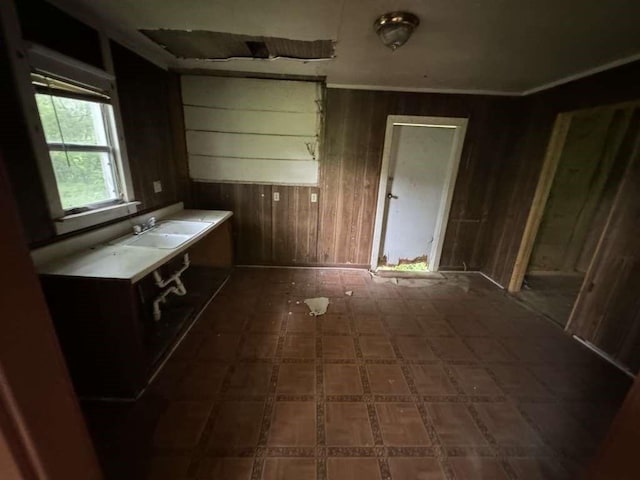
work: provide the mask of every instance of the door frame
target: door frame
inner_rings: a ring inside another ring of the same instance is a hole
[[[389,115],[387,119],[378,191],[374,229],[370,262],[371,271],[377,270],[384,226],[387,200],[386,196],[388,180],[389,167],[393,137],[394,126],[406,126],[448,128],[455,129],[452,148],[445,177],[445,183],[436,220],[436,227],[429,260],[429,271],[437,271],[438,269],[452,201],[455,184],[468,123],[468,119],[463,117],[444,117]]]
[[[555,177],[571,122],[573,111],[557,114],[545,155],[541,171],[521,242],[508,286],[508,292],[515,293],[520,291],[524,280],[547,203]]]
[[[640,101],[636,100],[628,101],[583,108],[558,113],[554,122],[553,129],[546,150],[541,171],[515,262],[507,289],[508,293],[516,293],[521,290],[541,223],[563,150],[568,132],[574,115],[583,112],[595,112],[600,110],[630,108],[640,106]],[[599,251],[597,246],[591,261],[591,264]],[[573,316],[572,312],[569,323]],[[589,275],[590,266],[587,271]]]

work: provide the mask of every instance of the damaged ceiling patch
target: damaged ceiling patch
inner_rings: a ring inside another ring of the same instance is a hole
[[[239,58],[256,59],[275,59],[280,58],[300,60],[327,60],[335,57],[335,42],[331,40],[316,40],[312,41],[294,40],[274,37],[252,36],[200,30],[182,30],[159,29],[155,30],[139,30],[143,34],[178,58],[221,61]]]

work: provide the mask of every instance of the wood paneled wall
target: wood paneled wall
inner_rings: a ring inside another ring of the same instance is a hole
[[[504,286],[508,285],[529,213],[545,153],[555,119],[558,113],[640,99],[640,62],[636,62],[543,92],[523,99],[523,113],[518,132],[512,137],[513,147],[504,158],[504,163],[498,171],[494,200],[491,205],[487,242],[487,259],[483,272]],[[640,369],[640,304],[637,299],[640,286],[640,255],[638,223],[640,208],[637,186],[640,181],[637,153],[631,159],[636,162],[634,169],[629,170],[613,207],[609,223],[600,239],[600,247],[575,308],[569,331],[594,344],[636,372]]]
[[[318,253],[319,263],[351,264],[369,264],[378,187],[387,116],[392,115],[459,117],[469,118],[469,122],[457,179],[440,265],[442,269],[479,269],[484,261],[484,247],[483,242],[493,186],[492,181],[506,146],[511,125],[517,113],[517,99],[501,97],[388,92],[328,89],[327,101],[325,147],[321,171],[321,189],[323,197],[320,207]]]
[[[629,64],[520,99],[522,106],[518,119],[512,127],[511,145],[504,157],[504,162],[496,172],[494,197],[489,214],[488,235],[486,243],[487,253],[486,261],[482,271],[502,285],[507,286],[512,273],[550,136],[556,116],[562,112],[640,99],[640,61]]]
[[[140,209],[148,210],[181,200],[188,191],[185,145],[179,136],[174,143],[173,132],[184,131],[173,126],[177,122],[175,113],[170,111],[171,105],[181,105],[174,100],[175,91],[169,87],[177,81],[177,76],[159,68],[123,47],[112,42],[112,55],[116,73],[126,141],[136,198],[142,202]],[[28,126],[19,101],[8,59],[7,42],[1,41],[0,46],[0,63],[5,66],[0,73],[0,118],[2,122],[2,149],[16,200],[29,244],[34,248],[65,237],[56,237],[39,173],[36,159],[28,132]],[[98,32],[42,0],[17,2],[25,39],[38,42],[47,47],[92,65],[104,68]],[[56,24],[56,31],[38,29],[43,18]],[[156,179],[162,181],[163,192],[154,194],[153,183]]]
[[[178,201],[177,174],[177,163],[174,159],[174,145],[173,140],[169,90],[170,74],[115,42],[111,42],[111,49],[116,78],[124,132],[136,199],[142,202],[141,209],[146,210],[152,209]],[[162,181],[162,192],[154,193],[153,181]]]
[[[628,128],[632,109],[599,108],[571,114],[571,122],[558,163],[529,263],[528,271],[539,271],[586,272],[594,251],[587,252],[586,262],[579,262],[584,246],[592,244],[591,237],[597,242],[603,227],[596,231],[593,226],[597,211],[607,193],[605,187],[610,186],[616,191],[620,183],[610,182],[616,171],[624,170],[629,159],[627,155],[617,155]]]
[[[230,210],[234,212],[233,220],[236,263],[247,265],[261,264],[266,265],[312,265],[317,263],[318,202],[311,202],[311,194],[319,194],[318,187],[305,187],[245,184],[223,184],[194,182],[192,186],[197,208]],[[279,201],[273,200],[276,192],[279,196]]]
[[[99,68],[104,68],[104,61],[101,49],[100,39],[98,31],[67,14],[46,0],[14,0],[15,5],[18,12],[22,34],[25,40],[48,47],[53,50]]]
[[[636,108],[632,120],[631,135],[627,136],[621,148],[627,158],[631,159],[623,177],[592,264],[578,298],[568,330],[573,333],[589,341],[636,372],[640,370],[640,245],[640,188],[640,108]]]
[[[468,117],[469,124],[456,185],[441,262],[441,269],[478,269],[484,264],[485,250],[484,240],[495,178],[503,156],[510,144],[509,137],[518,114],[519,99],[504,97],[407,93],[334,89],[328,89],[325,110],[325,136],[321,157],[319,195],[317,217],[296,213],[290,207],[287,220],[271,226],[266,224],[265,213],[272,223],[274,217],[260,195],[274,186],[266,186],[195,183],[193,206],[201,208],[226,208],[242,213],[235,218],[237,231],[236,248],[239,259],[250,259],[252,263],[279,264],[299,264],[302,257],[305,264],[369,266],[379,178],[387,115]],[[307,239],[310,251],[306,254],[284,252],[291,245],[298,249],[300,239]],[[243,243],[244,231],[254,232],[249,243]],[[274,237],[280,248],[273,252]],[[262,247],[252,247],[251,242],[258,242]],[[251,200],[255,208],[244,207]],[[292,187],[278,187],[287,192]],[[218,200],[226,195],[226,201]]]
[[[175,168],[175,177],[177,192],[177,198],[183,201],[187,207],[191,205],[191,180],[189,174],[189,170],[183,110],[182,106],[183,102],[181,92],[180,75],[176,73],[170,73],[168,87],[169,116],[171,125],[171,132],[173,148],[172,152]]]
[[[4,33],[0,23],[0,65],[4,66],[0,70],[0,149],[11,184],[13,194],[17,204],[23,229],[27,238],[32,242],[42,241],[53,237],[55,233],[47,205],[46,197],[38,169],[35,153],[32,147],[26,119],[23,114],[11,68],[4,38]]]

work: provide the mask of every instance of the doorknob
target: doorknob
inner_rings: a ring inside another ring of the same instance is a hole
[[[398,196],[393,195],[392,193],[388,193],[387,196],[388,199],[398,199]]]

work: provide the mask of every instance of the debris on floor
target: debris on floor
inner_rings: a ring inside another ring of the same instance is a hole
[[[381,270],[400,272],[428,272],[428,265],[427,256],[425,255],[412,260],[404,259],[399,259],[399,263],[395,265],[388,265],[384,264],[377,267]]]
[[[428,287],[439,284],[444,283],[439,280],[427,279],[397,278],[397,286],[414,287]]]
[[[371,272],[370,273],[378,277],[405,278],[427,279],[436,280],[443,280],[447,277],[440,272],[424,271],[426,272],[410,271],[394,271],[377,269],[375,273]]]
[[[353,291],[349,290],[350,291],[345,291],[345,295],[349,296],[353,296]]]
[[[438,272],[428,272],[430,276],[412,276],[408,277],[400,276],[388,276],[389,272],[385,272],[381,275],[377,272],[369,272],[374,283],[379,284],[388,284],[406,287],[421,288],[439,285],[450,285],[454,284],[465,292],[469,292],[469,279],[464,275],[453,275],[447,276]]]
[[[398,279],[394,277],[381,277],[372,272],[370,272],[373,282],[379,284],[389,283],[390,284],[397,285],[398,283]]]
[[[311,316],[319,316],[325,314],[327,310],[329,303],[329,299],[326,297],[319,297],[315,298],[304,299],[304,303],[309,307]]]
[[[440,280],[413,278],[380,277],[372,274],[372,279],[374,283],[381,284],[387,284],[410,287],[427,287],[439,284],[443,282]]]
[[[470,277],[466,275],[452,275],[449,279],[450,283],[460,288],[466,293],[468,293],[470,289]]]
[[[453,478],[465,480],[523,478],[578,479],[584,457],[593,455],[632,382],[627,375],[577,344],[571,337],[476,273],[444,273],[446,280],[425,288],[407,288],[392,284],[378,284],[361,271],[262,269],[238,267],[137,402],[81,402],[108,479],[140,478],[139,471],[168,472],[163,478],[186,479],[191,465],[221,480],[239,478],[228,471],[245,471],[247,480],[255,462],[261,478],[281,478],[291,468],[290,480],[316,479],[315,469],[321,454],[322,478],[377,479],[445,478],[433,452],[454,453],[443,460]],[[329,296],[329,308],[323,319],[310,318],[305,298]],[[245,315],[263,293],[271,301],[266,315]],[[312,294],[284,289],[294,273],[296,284]],[[318,428],[325,446],[306,448],[316,443]],[[239,316],[227,313],[242,307]],[[281,324],[279,315],[291,312]]]

